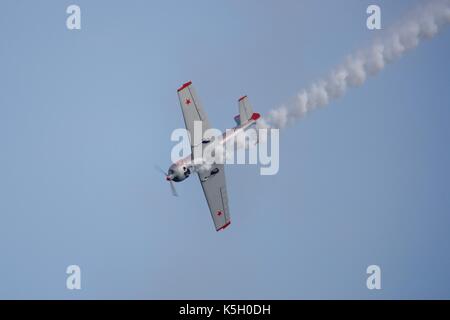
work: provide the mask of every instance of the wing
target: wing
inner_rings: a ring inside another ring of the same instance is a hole
[[[206,115],[196,94],[194,87],[192,86],[192,82],[188,82],[181,86],[178,90],[178,95],[183,115],[186,128],[190,135],[191,147],[202,143],[203,134],[206,130],[210,128],[209,122]],[[201,122],[201,130],[197,135],[201,134],[201,136],[194,135],[194,129],[196,120],[197,121]]]
[[[210,170],[204,172],[202,171],[198,173],[203,190],[208,204],[215,227],[217,231],[224,229],[231,224],[228,203],[228,199],[226,187],[226,183],[224,169],[224,164],[213,164]]]

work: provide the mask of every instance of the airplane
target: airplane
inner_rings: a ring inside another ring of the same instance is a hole
[[[181,86],[177,91],[180,104],[186,128],[189,133],[192,154],[172,164],[166,173],[160,169],[165,176],[170,185],[173,195],[178,196],[173,182],[182,182],[189,177],[191,173],[197,172],[213,221],[216,231],[223,230],[229,226],[231,222],[224,168],[224,164],[214,163],[205,170],[196,170],[193,149],[195,146],[193,139],[194,135],[194,121],[202,121],[202,139],[201,144],[206,147],[209,144],[214,142],[224,144],[227,140],[232,138],[253,126],[260,117],[260,113],[254,113],[250,104],[247,96],[243,96],[238,100],[239,110],[239,115],[234,117],[236,124],[227,134],[223,134],[221,139],[215,140],[214,137],[203,137],[203,133],[211,127],[193,86],[191,80]]]

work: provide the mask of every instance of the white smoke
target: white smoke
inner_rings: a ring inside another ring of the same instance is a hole
[[[392,27],[381,37],[377,39],[368,47],[349,55],[343,63],[330,72],[328,77],[315,82],[308,89],[304,89],[290,102],[270,111],[266,119],[267,123],[273,127],[282,128],[295,122],[317,107],[322,107],[346,93],[348,88],[362,85],[370,77],[384,69],[386,65],[402,57],[404,53],[418,46],[421,40],[432,38],[445,26],[450,23],[450,0],[434,0],[421,5],[408,14],[404,19]]]

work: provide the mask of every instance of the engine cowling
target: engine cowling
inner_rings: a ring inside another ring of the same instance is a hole
[[[184,180],[190,176],[191,172],[189,168],[189,167],[183,164],[180,165],[174,164],[169,167],[168,173],[171,178],[172,181],[179,182]]]

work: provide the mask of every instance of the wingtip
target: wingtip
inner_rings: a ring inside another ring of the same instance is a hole
[[[245,99],[246,97],[247,99],[247,95],[243,95],[245,96],[240,97],[238,101],[240,102],[241,101]]]
[[[231,223],[231,221],[229,221],[229,222],[222,226],[221,228],[217,229],[217,231],[220,231],[226,229]]]
[[[179,92],[192,84],[192,81],[191,81],[184,83],[178,90],[177,88],[177,92]]]

